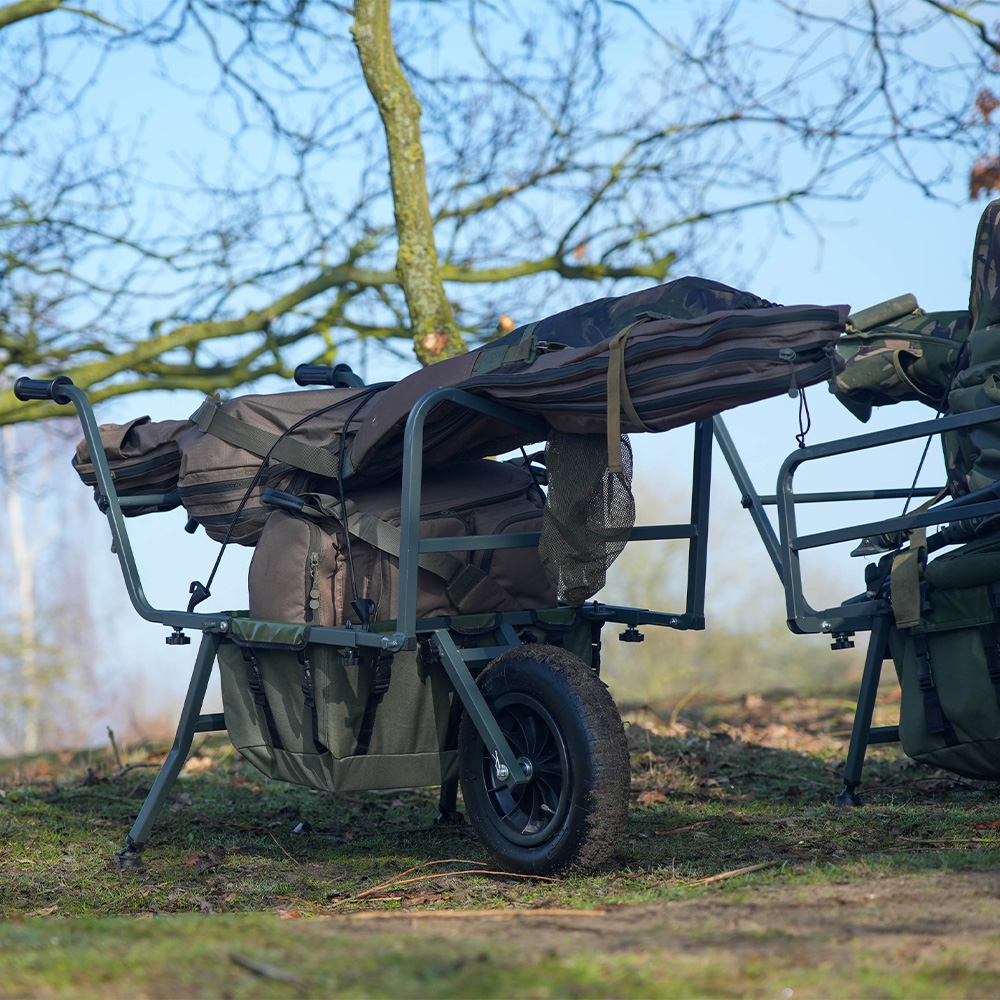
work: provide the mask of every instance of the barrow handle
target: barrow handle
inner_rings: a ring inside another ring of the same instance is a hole
[[[299,386],[316,385],[324,385],[343,388],[353,388],[365,386],[363,381],[345,362],[333,366],[301,364],[296,367],[294,373],[294,380]]]
[[[50,400],[58,404],[67,404],[71,401],[69,395],[65,393],[64,387],[75,385],[68,376],[58,376],[52,379],[33,379],[26,377],[19,378],[15,381],[13,389],[15,397],[20,401],[43,400]]]

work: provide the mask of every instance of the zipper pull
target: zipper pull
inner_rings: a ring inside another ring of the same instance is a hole
[[[788,362],[790,373],[790,382],[787,395],[793,399],[798,397],[799,391],[794,363],[797,357],[796,352],[790,348],[782,348],[778,353],[779,359]]]
[[[320,608],[320,593],[316,579],[318,572],[318,566],[320,555],[316,550],[309,553],[309,581],[310,585],[309,594],[309,620],[312,621],[314,614]]]

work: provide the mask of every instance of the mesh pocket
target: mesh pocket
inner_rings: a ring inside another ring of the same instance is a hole
[[[635,520],[635,504],[631,489],[632,471],[632,453],[627,437],[622,435],[622,473],[611,473],[607,467],[607,441],[604,435],[579,435],[552,431],[546,446],[548,488],[538,552],[547,576],[561,601],[572,606],[581,605],[605,585],[607,570],[624,549]]]

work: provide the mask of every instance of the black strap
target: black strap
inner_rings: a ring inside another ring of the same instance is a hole
[[[1000,612],[998,606],[1000,583],[995,582],[986,587],[994,619],[993,623],[983,626],[981,631],[989,676],[994,688],[997,702],[1000,706],[1000,637],[998,637],[998,625],[1000,625]]]
[[[928,645],[925,635],[918,633],[913,636],[916,659],[918,682],[923,694],[926,727],[929,734],[942,736],[947,746],[956,746],[959,742],[952,726],[944,713],[935,684]]]
[[[373,731],[377,709],[390,683],[393,654],[383,651],[379,651],[376,656],[371,686],[360,727],[354,755],[359,756],[365,755],[368,751]]]
[[[304,647],[298,651],[297,656],[300,667],[302,681],[301,687],[306,707],[310,710],[312,725],[312,737],[315,749],[318,754],[326,753],[328,749],[320,738],[318,715],[315,697],[315,691],[311,668]]]
[[[240,649],[245,663],[248,685],[256,704],[262,709],[270,738],[272,747],[277,750],[284,749],[282,741],[278,733],[273,715],[266,697],[258,662],[251,647],[240,645]]]

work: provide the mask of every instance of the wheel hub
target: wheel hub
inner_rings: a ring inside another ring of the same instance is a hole
[[[495,774],[498,780],[505,782],[509,776],[509,770],[500,759],[499,752],[495,751],[493,757]],[[530,759],[523,755],[518,758],[518,763],[523,773],[529,782],[533,779],[534,767]]]

